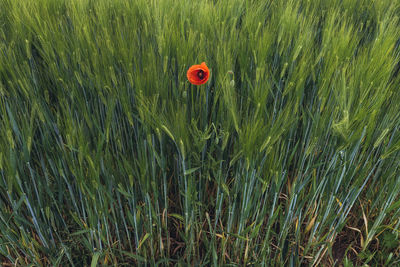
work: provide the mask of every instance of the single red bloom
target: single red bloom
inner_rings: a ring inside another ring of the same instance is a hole
[[[194,65],[189,68],[187,72],[187,77],[190,83],[194,84],[195,85],[199,85],[203,84],[207,82],[209,78],[209,70],[204,61],[199,65]]]

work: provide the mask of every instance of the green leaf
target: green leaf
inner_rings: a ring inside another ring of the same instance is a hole
[[[91,232],[93,230],[89,229],[82,229],[84,230],[80,230],[75,232],[69,235],[71,236],[75,236]]]
[[[196,168],[192,168],[184,171],[184,174],[185,176],[193,173],[202,167],[194,167]]]
[[[139,243],[138,248],[139,250],[140,248],[143,244],[150,236],[149,232],[148,234],[147,232],[145,235]]]
[[[121,251],[121,253],[140,262],[147,262],[146,258],[144,258],[144,257],[137,254],[134,254],[130,252],[125,251]]]
[[[95,252],[92,258],[91,265],[91,267],[96,267],[97,265],[97,261],[98,263],[99,258],[101,255],[101,253],[99,252]]]

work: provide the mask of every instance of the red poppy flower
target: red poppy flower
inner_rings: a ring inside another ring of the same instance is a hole
[[[190,83],[194,84],[195,85],[199,85],[203,84],[207,82],[209,78],[209,70],[204,61],[199,65],[195,65],[191,66],[187,72],[187,77]]]

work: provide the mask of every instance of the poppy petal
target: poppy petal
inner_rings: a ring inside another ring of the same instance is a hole
[[[205,62],[203,62],[199,65],[194,65],[189,68],[187,72],[187,77],[190,83],[197,85],[199,85],[203,84],[207,82],[209,78],[209,70]]]

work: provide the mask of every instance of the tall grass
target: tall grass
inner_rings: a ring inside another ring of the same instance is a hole
[[[0,0],[0,258],[3,264],[39,266],[153,265],[282,266],[353,264],[399,265],[400,193],[400,3],[396,1],[343,0],[293,1],[255,1],[233,0],[195,1],[54,0],[20,1]],[[211,68],[210,82],[201,86],[193,86],[185,79],[188,67],[203,61]]]

